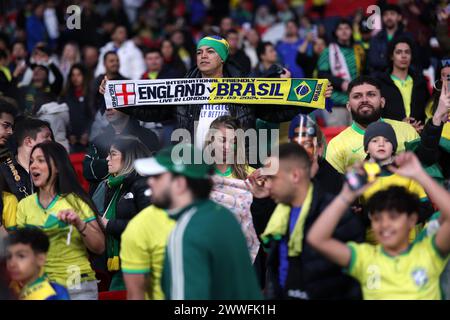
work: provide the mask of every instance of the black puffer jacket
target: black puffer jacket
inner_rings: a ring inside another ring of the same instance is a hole
[[[102,133],[95,138],[90,144],[86,155],[83,161],[83,175],[86,180],[90,182],[90,194],[93,194],[99,183],[108,176],[107,158],[111,145],[116,137],[120,137],[115,132],[115,131],[111,124],[104,129]],[[157,135],[151,130],[140,126],[139,122],[131,117],[121,134],[124,135],[130,135],[138,138],[152,152],[158,151],[160,147]]]
[[[331,262],[310,246],[306,240],[306,236],[312,225],[327,206],[332,201],[334,196],[323,192],[318,184],[314,183],[313,197],[309,213],[304,226],[304,234],[302,248],[302,253],[297,257],[289,257],[289,268],[286,283],[284,290],[279,286],[279,241],[273,240],[268,244],[269,252],[267,270],[266,291],[268,299],[325,299],[329,300],[344,299],[362,299],[360,286],[358,282],[349,276],[345,275],[340,267]],[[343,242],[352,241],[361,242],[364,240],[365,232],[361,219],[352,213],[347,212],[341,220],[333,236]]]
[[[416,154],[424,167],[432,166],[437,163],[445,180],[450,178],[450,154],[449,150],[444,148],[444,145],[441,145],[440,142],[444,143],[445,139],[441,138],[444,125],[436,126],[433,123],[431,118],[426,124],[421,134],[421,138],[419,143],[417,149],[413,149]]]
[[[150,205],[150,198],[144,194],[145,191],[148,187],[146,183],[146,178],[141,176],[136,173],[132,173],[126,177],[123,183],[116,206],[116,215],[115,219],[110,220],[106,226],[106,232],[120,241],[120,238],[128,223],[133,217],[146,207]],[[104,208],[106,209],[110,202],[114,193],[114,189],[108,188],[105,197]]]
[[[188,130],[192,135],[194,132],[194,122],[199,120],[202,105],[183,105],[170,107],[172,106],[156,107],[152,106],[128,107],[122,109],[123,113],[131,114],[139,120],[143,121],[160,122],[175,119],[176,123],[176,128],[183,128]],[[308,113],[314,110],[313,108],[292,107],[280,106],[254,105],[252,106],[240,104],[229,104],[230,114],[238,120],[243,129],[255,128],[257,118],[271,122],[282,122],[289,121],[299,113]],[[234,65],[227,62],[224,66],[224,77],[232,78],[241,77],[247,77]],[[201,73],[196,66],[186,74],[185,78],[202,78]]]
[[[384,73],[379,78],[381,89],[381,94],[385,99],[385,105],[382,111],[382,115],[384,118],[402,121],[406,116],[403,99],[400,91],[391,78],[389,73]],[[421,120],[423,125],[425,122],[425,107],[430,97],[425,78],[419,74],[411,71],[409,73],[413,80],[413,86],[411,100],[411,111],[410,116],[416,120]]]

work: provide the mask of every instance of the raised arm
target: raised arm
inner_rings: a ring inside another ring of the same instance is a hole
[[[328,259],[342,267],[348,267],[351,260],[351,250],[346,244],[332,237],[339,222],[350,206],[356,199],[361,194],[366,190],[369,185],[367,185],[356,191],[352,191],[346,183],[345,183],[341,191],[320,215],[311,228],[307,236],[307,240],[315,249],[328,258]],[[358,167],[361,165],[355,165],[356,170],[362,170]]]
[[[435,243],[441,254],[444,256],[450,253],[450,193],[447,191],[425,172],[415,154],[411,152],[405,152],[396,157],[395,164],[398,166],[390,168],[393,172],[416,180],[424,188],[432,202],[438,207],[441,212],[441,225],[436,235]]]
[[[143,274],[137,274],[123,273],[123,277],[124,281],[127,291],[127,300],[145,300],[145,293],[149,287],[150,275],[149,273]]]
[[[424,166],[429,166],[437,162],[440,156],[439,144],[444,124],[448,121],[450,106],[450,94],[447,89],[447,85],[444,81],[442,89],[437,107],[432,118],[427,122],[421,135],[420,144],[415,152]]]
[[[159,107],[142,105],[138,107],[128,107],[120,108],[120,111],[126,114],[133,116],[135,119],[146,122],[158,122],[170,120],[174,117],[176,106],[163,106]],[[101,95],[105,95],[106,83],[108,79],[106,75],[101,82],[98,90]]]

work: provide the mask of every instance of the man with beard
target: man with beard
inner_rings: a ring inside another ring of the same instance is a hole
[[[152,191],[151,198],[153,205],[166,210],[170,217],[177,222],[169,238],[166,250],[161,284],[166,299],[175,300],[221,300],[242,299],[246,300],[261,299],[261,294],[248,252],[246,241],[236,218],[229,210],[208,199],[213,184],[210,178],[214,168],[202,161],[202,152],[189,144],[179,144],[160,151],[154,158],[140,159],[135,162],[136,171],[142,176],[149,176],[148,183]]]
[[[353,120],[353,124],[331,140],[327,148],[326,159],[337,171],[343,174],[348,166],[365,159],[367,155],[364,150],[363,141],[365,130],[369,124],[378,121],[383,121],[390,124],[394,129],[398,142],[398,152],[405,151],[405,143],[420,138],[415,129],[409,123],[394,120],[381,118],[381,114],[385,104],[385,99],[381,96],[380,87],[376,80],[370,77],[362,76],[352,81],[348,86],[349,99],[347,103],[347,108],[351,113]]]

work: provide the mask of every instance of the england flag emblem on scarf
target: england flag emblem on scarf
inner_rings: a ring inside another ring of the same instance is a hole
[[[117,100],[117,102],[118,106],[123,105],[134,104],[136,96],[134,88],[134,84],[130,83],[124,84],[126,83],[122,84],[115,85],[115,89]]]

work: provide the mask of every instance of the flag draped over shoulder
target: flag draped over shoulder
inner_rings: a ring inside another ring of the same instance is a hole
[[[214,185],[210,195],[210,199],[233,212],[241,226],[243,233],[244,233],[252,262],[254,262],[259,249],[260,244],[254,227],[250,209],[253,199],[252,193],[247,188],[244,181],[239,179],[227,178],[216,175],[213,178]]]
[[[104,98],[107,108],[114,108],[132,106],[173,105],[210,104],[258,104],[263,105],[297,106],[324,109],[326,104],[325,93],[328,83],[328,79],[300,79],[260,78],[200,78],[188,79],[143,80],[121,80],[107,81]]]

